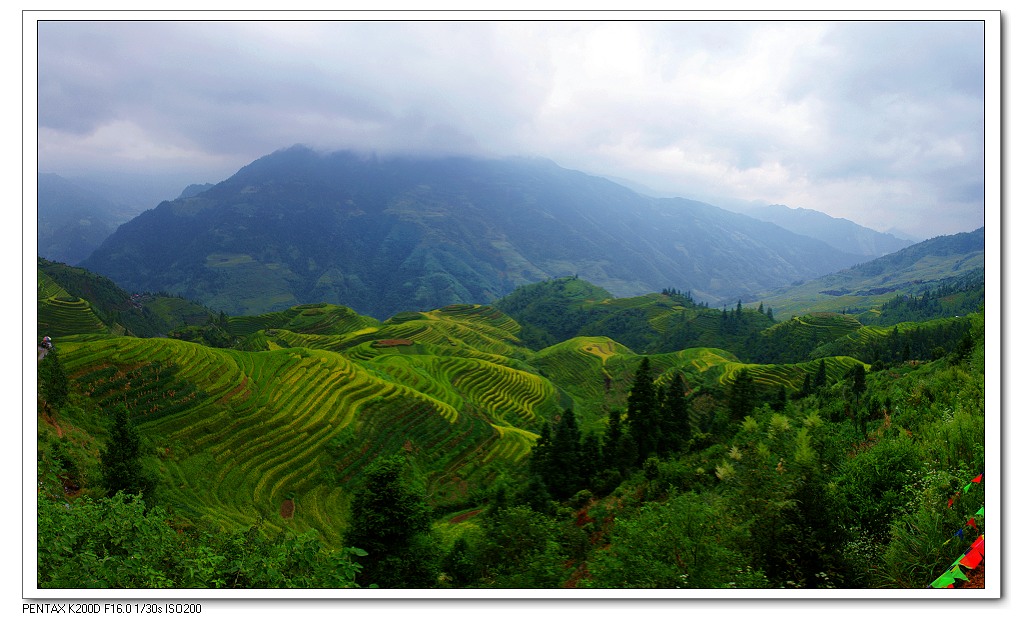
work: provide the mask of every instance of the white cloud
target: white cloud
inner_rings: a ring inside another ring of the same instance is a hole
[[[261,21],[188,23],[51,23],[39,28],[40,163],[49,167],[71,161],[114,168],[127,160],[158,168],[191,166],[204,181],[211,166],[226,175],[265,153],[300,142],[318,147],[430,153],[523,154],[549,157],[564,166],[626,178],[685,196],[717,195],[818,209],[881,229],[889,219],[924,235],[974,228],[983,220],[976,188],[982,181],[982,30],[973,24],[938,22],[903,23],[769,22],[410,22],[366,23]],[[880,203],[891,205],[882,222],[870,221]],[[920,207],[949,216],[916,217]]]

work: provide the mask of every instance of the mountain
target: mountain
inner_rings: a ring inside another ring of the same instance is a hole
[[[972,232],[935,237],[891,254],[798,285],[777,290],[757,298],[760,302],[773,307],[777,317],[782,318],[812,311],[846,311],[858,313],[870,310],[899,295],[918,294],[946,285],[958,289],[977,281],[983,286],[984,268],[984,227]]]
[[[192,197],[215,186],[213,183],[205,183],[203,184],[190,184],[184,189],[178,197],[180,199]]]
[[[160,290],[197,300],[212,308],[234,314],[254,314],[311,302],[336,303],[381,318],[403,309],[426,309],[456,303],[490,303],[523,284],[576,274],[616,295],[632,295],[671,287],[688,291],[700,302],[731,304],[764,291],[847,267],[863,259],[771,224],[695,201],[645,197],[610,181],[562,168],[547,160],[521,159],[490,160],[461,158],[428,159],[363,157],[347,152],[322,154],[297,146],[260,158],[219,184],[195,196],[164,202],[120,227],[82,264],[130,290]]]
[[[791,208],[781,204],[749,207],[744,212],[752,217],[773,223],[793,232],[823,241],[841,251],[873,258],[885,255],[912,245],[914,241],[901,238],[889,233],[878,232],[843,218],[835,218],[816,210],[801,208]]]
[[[51,260],[72,264],[76,264],[87,257],[115,230],[118,224],[128,220],[139,212],[114,202],[84,185],[51,173],[39,173],[37,184],[37,233],[38,255]]]

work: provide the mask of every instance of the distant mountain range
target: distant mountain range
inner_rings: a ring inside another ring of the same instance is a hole
[[[744,213],[758,219],[774,223],[788,230],[823,241],[841,251],[873,258],[882,256],[911,246],[915,241],[900,238],[891,234],[878,232],[842,218],[835,218],[819,211],[802,208],[792,208],[782,205],[757,206],[747,209]]]
[[[87,257],[121,224],[140,212],[115,202],[88,186],[51,173],[38,174],[37,189],[37,231],[38,255],[51,260],[72,264],[76,264]]]
[[[165,202],[120,227],[81,265],[107,276],[128,290],[176,293],[233,314],[254,314],[308,302],[334,302],[380,318],[408,308],[428,309],[454,303],[490,303],[524,284],[575,274],[622,297],[671,287],[687,292],[700,302],[727,305],[794,282],[813,278],[863,261],[865,256],[839,251],[823,242],[753,218],[691,200],[649,198],[608,180],[561,168],[548,160],[526,159],[489,160],[461,158],[428,159],[363,157],[349,152],[322,154],[297,145],[261,158],[212,188]]]
[[[757,300],[774,308],[776,317],[783,318],[811,311],[848,311],[856,314],[866,311],[888,299],[895,293],[916,295],[943,285],[957,287],[964,283],[979,282],[983,285],[985,261],[984,240],[984,227],[971,232],[940,236],[910,246],[897,252],[793,286],[783,288],[761,296]]]

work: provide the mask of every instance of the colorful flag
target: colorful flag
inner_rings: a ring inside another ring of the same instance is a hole
[[[940,576],[930,584],[932,588],[950,588],[954,585],[955,579],[948,571]]]
[[[970,569],[975,569],[983,558],[983,553],[982,549],[973,548],[959,562],[959,564]]]

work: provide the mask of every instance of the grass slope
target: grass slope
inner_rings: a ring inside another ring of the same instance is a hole
[[[984,271],[984,228],[972,232],[937,237],[880,258],[792,287],[763,296],[758,300],[774,308],[775,317],[781,319],[812,312],[866,312],[899,295],[918,294],[924,290],[958,278],[973,271]]]

